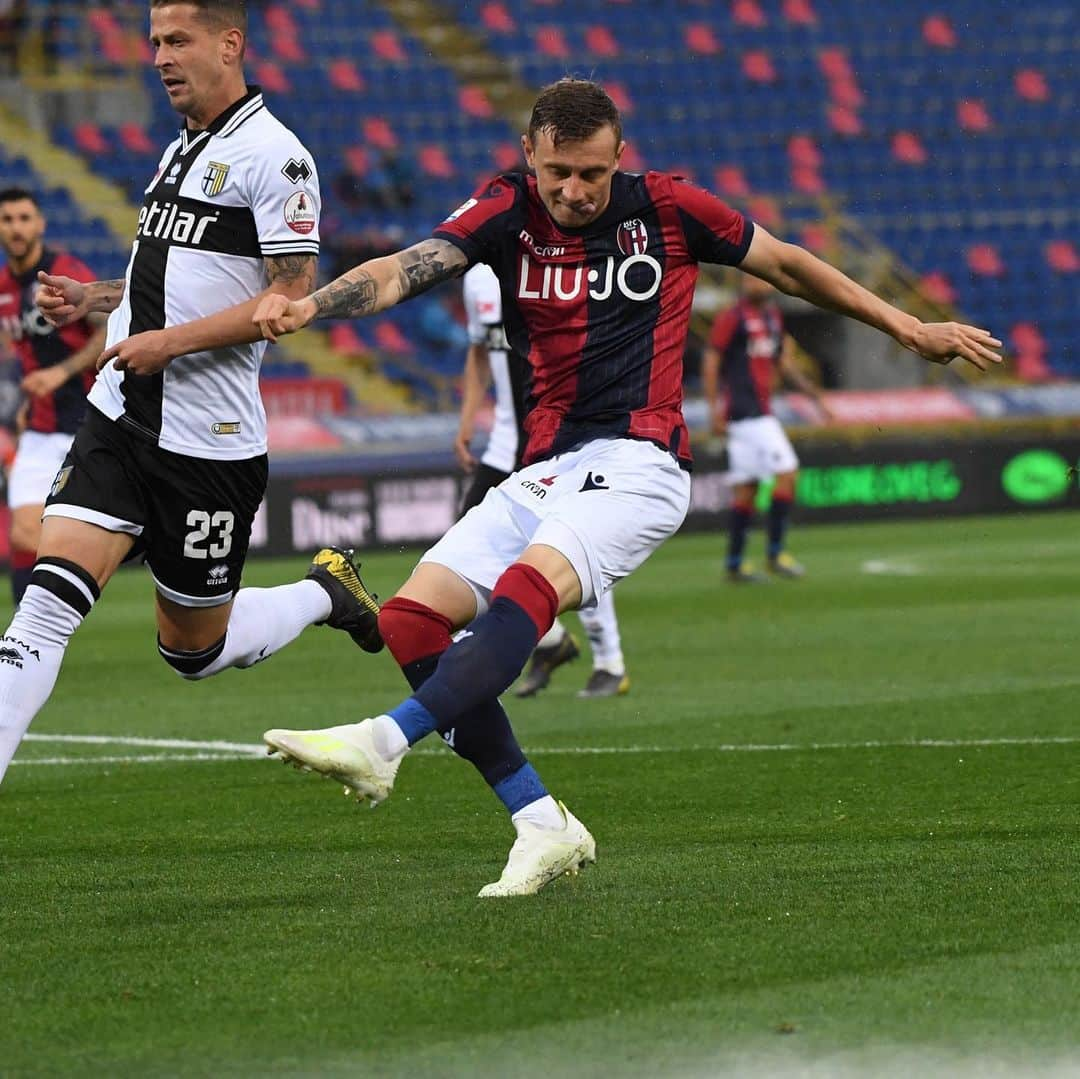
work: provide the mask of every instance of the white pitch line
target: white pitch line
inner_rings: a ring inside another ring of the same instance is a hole
[[[1080,744],[1080,737],[1069,736],[1051,737],[1030,737],[970,739],[926,739],[899,741],[869,740],[864,742],[731,744],[684,746],[664,746],[652,745],[537,747],[526,750],[531,755],[634,755],[668,753],[754,753],[848,751],[883,749],[953,749],[1031,746],[1059,746]],[[36,765],[85,765],[131,763],[230,761],[260,759],[267,755],[264,744],[153,738],[129,736],[29,734],[25,740],[47,743],[130,746],[134,747],[186,750],[191,752],[105,757],[62,757],[14,760],[13,764]],[[433,748],[414,751],[423,756],[444,756],[447,750]]]

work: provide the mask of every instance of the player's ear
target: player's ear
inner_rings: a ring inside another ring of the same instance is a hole
[[[626,143],[625,140],[621,140],[618,145],[615,154],[615,169],[617,170],[620,164],[621,158],[626,147]]]
[[[229,66],[242,63],[246,44],[245,36],[239,28],[230,28],[223,33],[221,41],[223,62]]]
[[[535,150],[532,141],[527,133],[521,136],[521,140],[522,150],[528,167],[535,170]]]

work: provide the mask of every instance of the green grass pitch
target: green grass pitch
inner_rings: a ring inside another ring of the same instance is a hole
[[[370,658],[333,631],[314,628],[267,664],[189,686],[156,658],[149,577],[141,570],[120,574],[70,649],[58,687],[0,789],[0,1075],[672,1075],[999,1074],[1080,1067],[1080,661],[1080,532],[1075,514],[796,530],[794,549],[810,570],[806,580],[732,589],[722,581],[722,535],[674,539],[616,593],[633,688],[622,700],[577,701],[588,661],[563,669],[538,699],[508,704],[519,735],[548,784],[595,832],[598,865],[527,900],[479,902],[475,891],[498,875],[513,835],[498,804],[471,769],[438,744],[406,760],[392,799],[374,812],[347,803],[337,787],[267,761],[187,743],[255,743],[266,726],[322,726],[370,715],[399,701],[404,685],[388,654]],[[369,555],[364,576],[386,596],[405,578],[412,555]],[[252,563],[248,584],[282,583],[304,572],[300,563]],[[101,743],[52,741],[57,735],[102,736]]]

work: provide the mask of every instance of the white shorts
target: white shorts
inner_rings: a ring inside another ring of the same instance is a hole
[[[791,443],[778,420],[772,415],[758,417],[730,422],[727,427],[727,443],[729,462],[728,480],[732,485],[759,481],[798,470],[799,462]]]
[[[689,507],[690,477],[667,452],[649,442],[620,438],[593,440],[582,447],[532,465],[510,475],[448,531],[420,560],[446,566],[474,588],[481,614],[499,577],[531,543],[554,547],[572,563],[581,584],[583,607],[594,607],[600,596],[639,565],[681,526]]]
[[[65,433],[44,433],[30,430],[24,432],[19,438],[15,457],[8,478],[8,506],[13,509],[26,505],[44,505],[54,481],[72,444],[74,435]]]

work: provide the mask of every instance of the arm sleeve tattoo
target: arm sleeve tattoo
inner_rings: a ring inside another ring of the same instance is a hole
[[[266,259],[267,271],[271,283],[278,283],[288,286],[299,283],[305,292],[314,284],[317,260],[314,255],[298,254]]]
[[[399,302],[426,291],[434,286],[459,274],[467,265],[466,256],[459,248],[445,240],[429,239],[388,258],[395,263],[399,295],[392,302]],[[386,296],[380,295],[379,282],[366,270],[359,266],[312,295],[320,318],[349,318],[366,316],[391,305]]]

